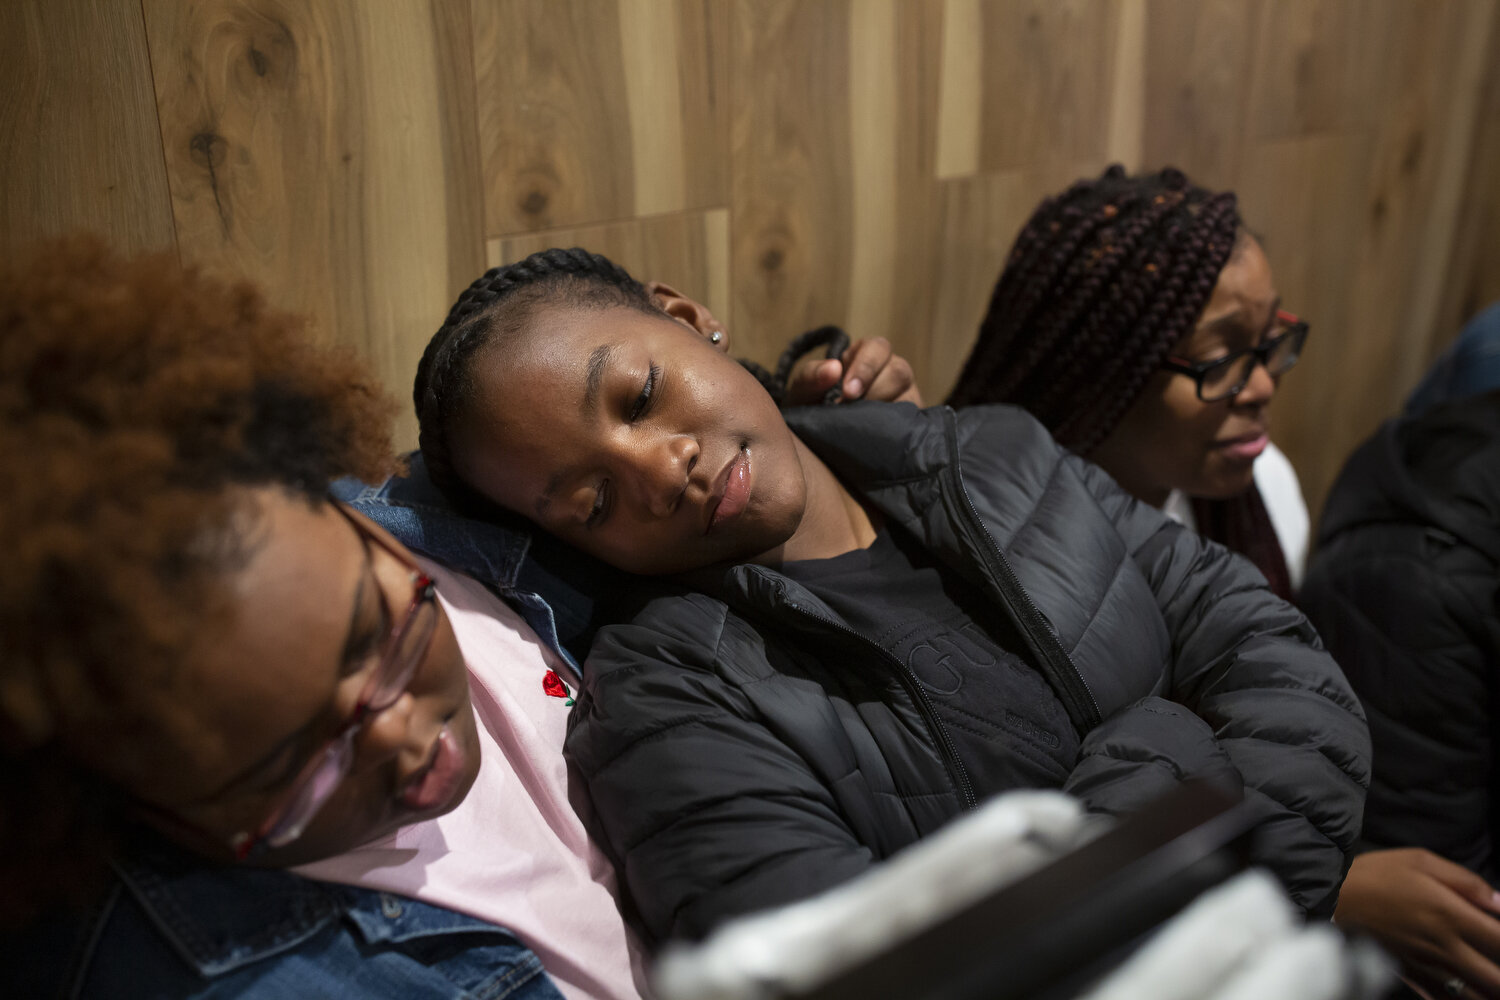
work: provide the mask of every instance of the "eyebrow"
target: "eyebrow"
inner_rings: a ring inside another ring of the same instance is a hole
[[[617,345],[610,344],[598,347],[590,354],[587,364],[585,389],[583,403],[584,413],[590,415],[597,410],[598,399],[603,379],[617,349]]]
[[[1233,329],[1239,325],[1239,318],[1244,310],[1237,309],[1233,312],[1223,315],[1199,328],[1203,332],[1219,333],[1223,331]],[[1277,296],[1273,303],[1269,314],[1270,318],[1261,332],[1263,334],[1274,326],[1282,301],[1281,297]]]

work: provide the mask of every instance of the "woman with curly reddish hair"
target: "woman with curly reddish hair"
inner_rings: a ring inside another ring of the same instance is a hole
[[[1117,165],[1042,202],[1019,234],[995,288],[976,343],[947,401],[953,406],[1006,402],[1029,410],[1065,446],[1107,470],[1125,490],[1253,561],[1280,596],[1289,597],[1300,581],[1309,530],[1307,511],[1292,466],[1269,441],[1269,409],[1280,376],[1297,363],[1308,325],[1282,309],[1265,254],[1240,219],[1234,194],[1198,188],[1176,169],[1131,178]]]
[[[127,262],[84,240],[43,247],[24,266],[0,271],[0,453],[13,476],[0,497],[0,534],[8,560],[0,585],[0,879],[6,885],[0,954],[13,995],[140,996],[381,996],[636,997],[624,927],[599,860],[567,803],[561,743],[567,710],[543,691],[550,662],[523,619],[473,580],[415,558],[373,523],[327,495],[335,476],[378,480],[395,466],[389,440],[391,405],[369,373],[345,354],[317,349],[248,287],[210,280],[160,256]]]

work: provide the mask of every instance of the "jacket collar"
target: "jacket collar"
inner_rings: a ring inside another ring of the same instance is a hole
[[[126,860],[114,864],[121,881],[179,957],[202,976],[215,976],[289,949],[311,937],[346,910],[351,898],[345,889],[309,880],[285,871],[211,865],[182,850],[154,838],[141,838]]]
[[[503,929],[476,917],[386,893],[308,879],[289,871],[213,865],[152,835],[142,834],[132,845],[127,860],[115,862],[115,870],[123,885],[174,952],[201,977],[216,977],[296,948],[335,921],[346,921],[366,943],[397,942],[448,934],[508,934]]]

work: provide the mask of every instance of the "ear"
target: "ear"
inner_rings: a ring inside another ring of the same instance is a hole
[[[684,295],[665,283],[656,281],[648,281],[643,285],[655,304],[670,316],[704,336],[711,339],[716,348],[728,352],[728,334],[723,324],[719,322],[705,305]]]

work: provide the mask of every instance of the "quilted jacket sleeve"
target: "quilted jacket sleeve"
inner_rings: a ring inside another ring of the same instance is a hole
[[[1070,456],[1064,460],[1073,463],[1127,544],[1131,557],[1151,585],[1171,639],[1174,665],[1163,695],[1202,718],[1243,780],[1247,798],[1260,817],[1255,857],[1276,872],[1300,906],[1318,915],[1330,914],[1359,831],[1370,768],[1370,738],[1363,712],[1347,680],[1304,616],[1294,607],[1273,595],[1251,563],[1191,532],[1123,492],[1103,470]],[[1148,751],[1108,743],[1121,733],[1151,733],[1148,727],[1106,726],[1085,741],[1084,757],[1101,750],[1117,759]]]
[[[744,661],[742,650],[730,658],[717,655],[726,628],[744,627],[717,602],[700,595],[673,597],[670,613],[637,615],[634,624],[612,626],[601,632],[588,659],[584,686],[570,722],[565,751],[589,797],[581,806],[592,836],[612,858],[649,945],[671,938],[699,938],[725,918],[810,895],[860,874],[875,860],[842,819],[828,781],[762,722],[742,689],[718,676],[715,660]],[[837,720],[830,718],[809,723],[837,730]],[[821,700],[809,697],[810,710],[821,710]],[[752,643],[758,638],[749,631],[738,639]]]
[[[1500,666],[1500,578],[1493,563],[1445,533],[1410,524],[1373,524],[1333,539],[1313,562],[1302,601],[1359,692],[1369,716],[1377,761],[1361,838],[1364,848],[1424,846],[1490,878],[1500,875],[1492,834],[1495,747],[1490,714]]]

